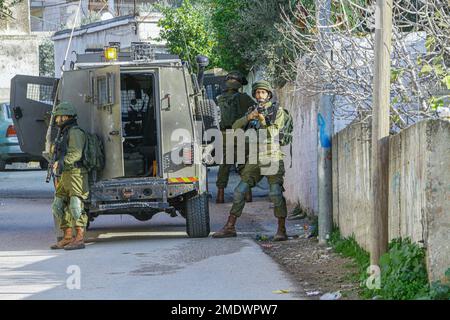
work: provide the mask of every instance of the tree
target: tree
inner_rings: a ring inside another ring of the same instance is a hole
[[[279,30],[290,44],[294,44],[294,53],[285,74],[288,80],[294,82],[298,89],[314,94],[329,94],[335,97],[334,112],[335,118],[370,124],[372,105],[372,87],[373,83],[375,8],[373,0],[334,0],[329,32],[318,34],[315,21],[307,17],[315,17],[315,10],[295,10],[294,19],[283,13],[283,23]],[[443,105],[445,100],[449,98],[450,82],[449,64],[450,60],[450,39],[447,34],[450,27],[450,8],[447,0],[402,0],[393,2],[393,28],[391,78],[391,130],[397,131],[425,118],[433,118],[437,116],[437,108]],[[304,25],[300,27],[295,21],[303,21]]]
[[[210,8],[201,1],[197,1],[185,0],[180,7],[161,6],[160,9],[164,17],[158,22],[161,29],[160,35],[161,39],[166,40],[169,49],[171,53],[179,55],[182,60],[187,61],[196,69],[195,57],[201,54],[209,57],[210,61],[210,67],[214,67],[218,66],[218,57],[214,49],[217,45],[217,38],[211,25],[210,16]]]
[[[54,71],[55,71],[54,64],[54,46],[53,42],[49,39],[45,39],[39,46],[39,75],[42,76],[49,77],[53,77],[55,76]]]
[[[292,52],[289,48],[290,44],[286,42],[282,34],[278,32],[277,26],[282,23],[281,12],[288,12],[288,16],[292,17],[291,10],[296,4],[301,2],[305,7],[313,6],[314,0],[249,0],[245,1],[233,0],[210,0],[213,11],[212,15],[213,25],[216,30],[219,45],[217,49],[218,54],[225,69],[237,69],[243,72],[248,72],[253,66],[263,66],[266,78],[270,78],[276,83],[283,78],[281,74],[285,62]]]
[[[254,66],[263,66],[266,71],[266,76],[276,80],[282,78],[280,72],[285,69],[279,67],[288,60],[286,56],[290,54],[288,43],[283,45],[285,38],[277,31],[277,24],[282,22],[281,15],[282,9],[287,11],[295,5],[299,0],[206,0],[185,0],[180,8],[165,8],[161,10],[164,16],[160,23],[162,29],[161,38],[167,41],[168,46],[171,52],[179,55],[192,63],[195,55],[200,53],[207,55],[211,58],[211,67],[217,66],[229,71],[236,70],[246,73]],[[315,0],[302,0],[307,6],[311,6]]]
[[[0,18],[4,19],[5,18],[12,18],[12,14],[11,9],[14,5],[24,0],[9,0],[11,1],[4,0],[0,0]]]

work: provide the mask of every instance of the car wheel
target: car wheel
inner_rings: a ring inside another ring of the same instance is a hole
[[[185,208],[184,212],[186,216],[186,226],[187,234],[192,238],[198,238],[207,237],[210,232],[210,222],[209,213],[208,196],[205,192],[204,194],[198,195],[186,200],[185,204]]]
[[[0,160],[0,171],[5,171],[6,165],[6,161]]]

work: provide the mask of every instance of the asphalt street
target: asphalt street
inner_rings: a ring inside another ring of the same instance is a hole
[[[231,239],[190,239],[185,232],[185,220],[181,217],[173,218],[162,212],[149,221],[141,222],[128,215],[100,216],[93,222],[89,231],[86,249],[76,251],[50,250],[48,246],[55,241],[52,216],[50,210],[53,193],[52,184],[45,184],[45,171],[29,168],[8,167],[6,172],[0,172],[0,299],[231,299],[301,299],[300,291],[291,279],[269,256],[265,255],[253,239],[256,232],[274,232],[274,223],[252,217],[243,218],[239,226],[239,237]],[[211,230],[218,230],[223,224],[231,204],[215,205],[213,196],[210,202]],[[264,197],[267,192],[267,186],[263,184],[254,190],[255,198],[254,206],[263,205],[267,208],[267,216],[271,218],[271,210]],[[217,169],[212,168],[209,177],[210,194],[215,194],[214,183]],[[232,191],[239,178],[234,173],[226,197],[229,202],[232,198]]]

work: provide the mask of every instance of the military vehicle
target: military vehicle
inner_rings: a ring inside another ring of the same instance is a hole
[[[202,82],[204,70],[209,60],[203,56],[197,56],[198,73],[194,73],[188,63],[181,61],[178,56],[154,53],[147,43],[132,43],[131,50],[123,51],[115,44],[98,51],[77,54],[77,59],[71,63],[70,70],[64,71],[61,79],[16,75],[11,81],[11,107],[21,149],[31,155],[42,155],[51,160],[46,145],[53,141],[56,130],[49,129],[52,107],[60,101],[69,101],[76,106],[78,114],[78,125],[84,130],[98,136],[103,143],[105,158],[104,169],[90,176],[90,197],[86,203],[90,224],[97,216],[107,214],[129,214],[142,221],[150,220],[156,213],[165,212],[174,217],[178,213],[186,219],[187,234],[191,237],[206,237],[210,233],[206,170],[205,162],[193,160],[209,142],[203,139],[201,131],[217,126],[217,109],[212,101],[207,99]],[[180,129],[184,136],[192,136],[191,141],[174,141],[173,133]],[[174,161],[173,155],[179,155],[180,161]]]

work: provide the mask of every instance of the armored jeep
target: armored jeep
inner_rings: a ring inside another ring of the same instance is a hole
[[[52,107],[59,101],[69,101],[76,106],[78,114],[78,124],[83,130],[97,135],[103,143],[106,164],[102,170],[90,176],[90,196],[86,204],[90,224],[97,216],[105,214],[129,214],[142,221],[150,220],[156,213],[165,212],[174,217],[178,213],[186,219],[187,234],[191,237],[206,237],[210,233],[206,170],[205,163],[193,160],[206,144],[200,132],[217,126],[216,109],[212,101],[207,99],[202,83],[203,71],[208,63],[206,57],[197,56],[198,74],[193,73],[189,65],[181,61],[177,56],[166,54],[156,54],[148,50],[139,49],[139,44],[135,44],[128,52],[116,52],[116,57],[111,58],[106,50],[78,54],[76,61],[71,63],[71,70],[65,71],[60,79],[16,75],[11,81],[11,107],[21,149],[31,155],[43,155],[50,161],[45,145],[54,140],[55,132],[49,128]],[[191,140],[177,139],[177,128],[185,136],[190,134]]]

